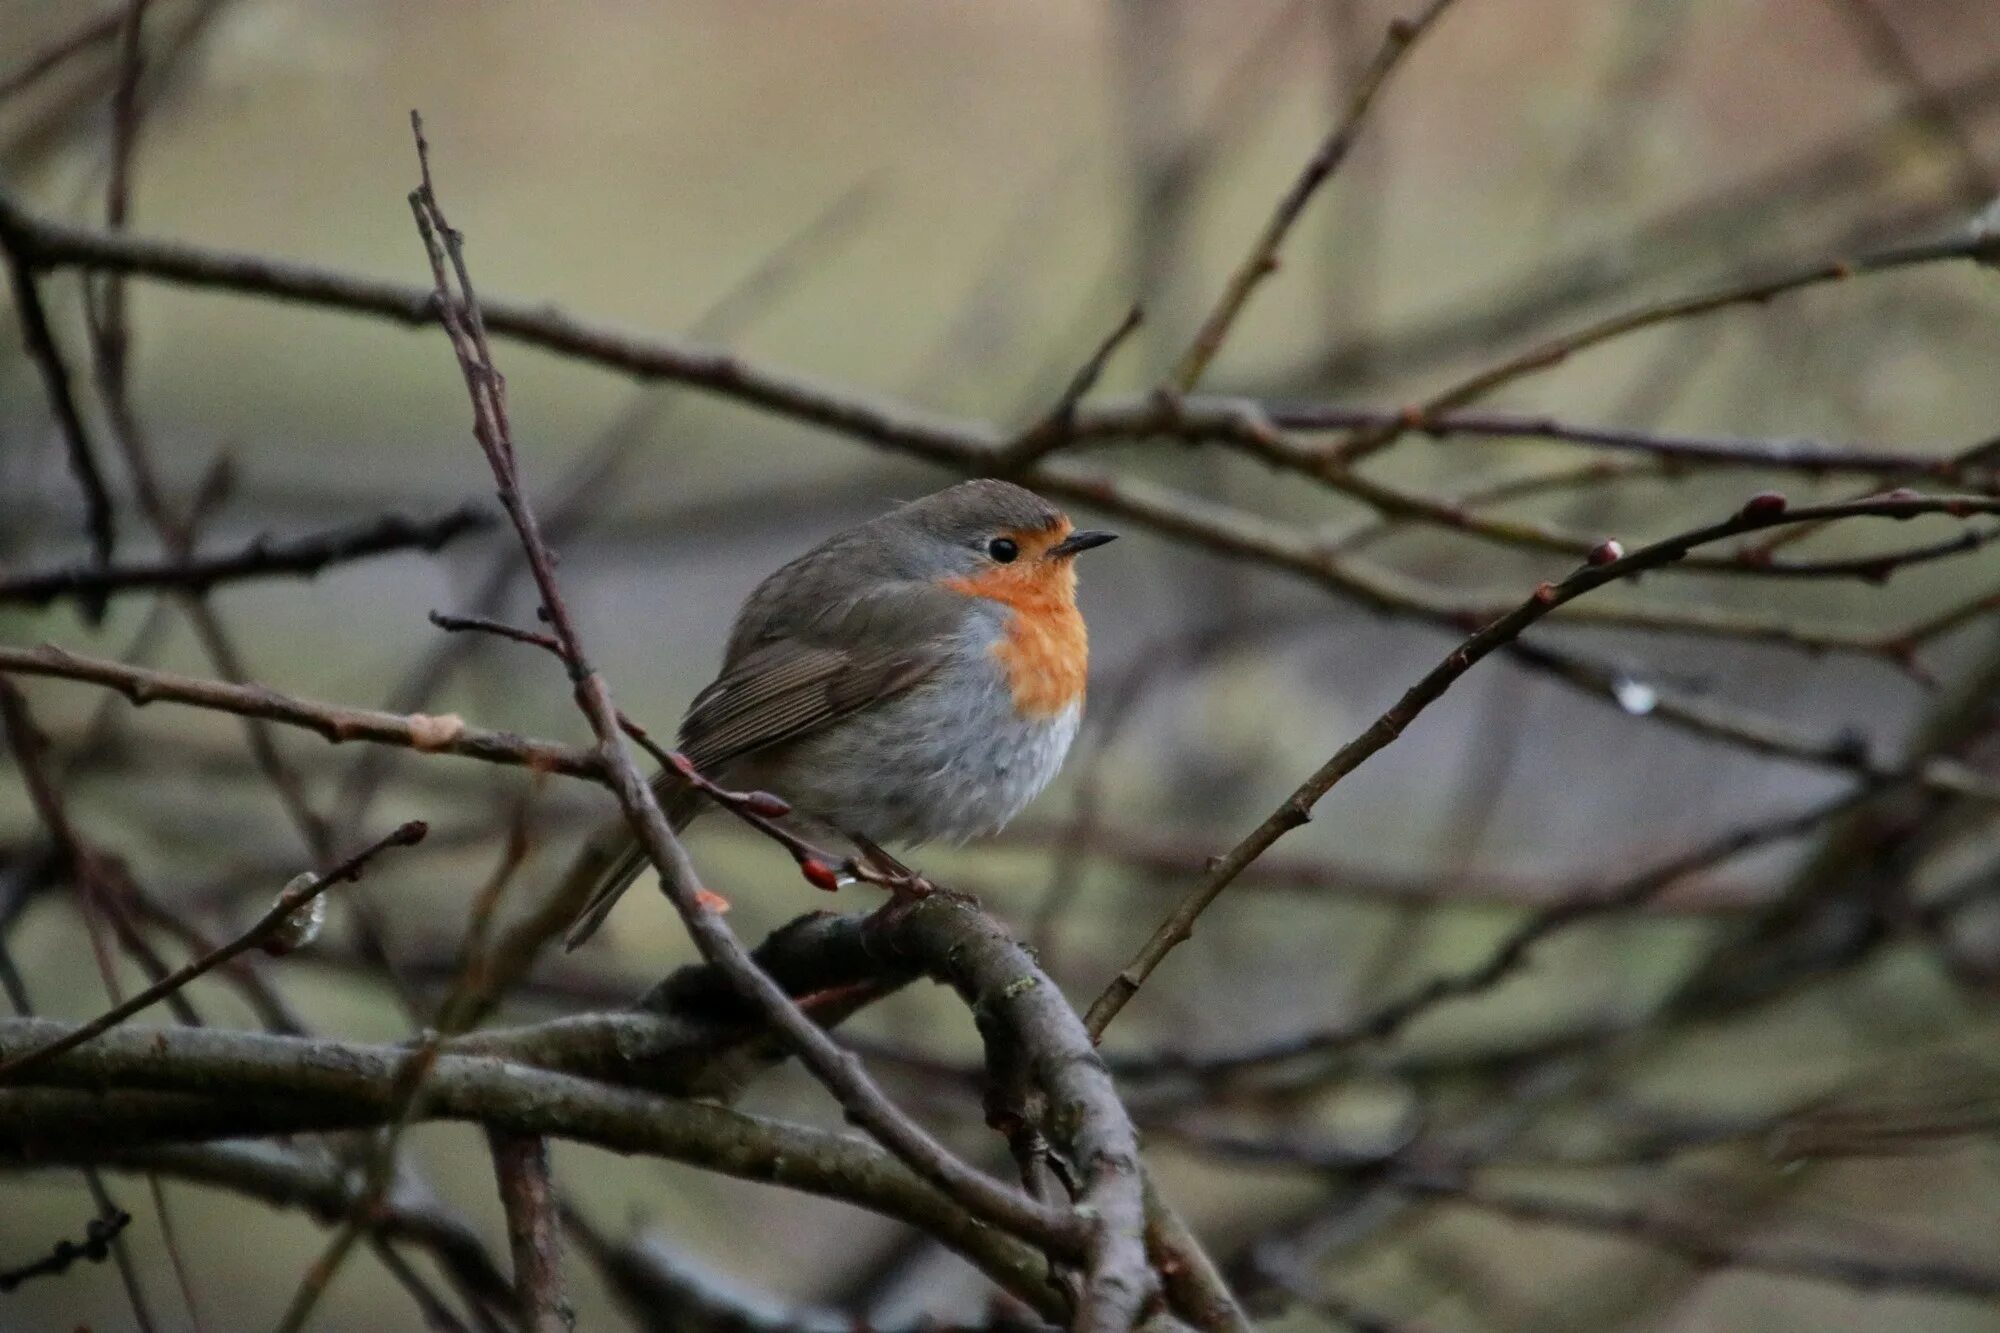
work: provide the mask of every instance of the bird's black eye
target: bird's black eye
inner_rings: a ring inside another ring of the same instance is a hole
[[[1000,563],[1010,563],[1016,559],[1019,553],[1018,544],[1008,537],[997,537],[989,541],[986,548],[987,552],[992,559]]]

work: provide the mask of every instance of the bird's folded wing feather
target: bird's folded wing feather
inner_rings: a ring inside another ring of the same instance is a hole
[[[733,758],[799,738],[916,685],[934,671],[947,654],[949,630],[964,607],[957,595],[922,584],[897,586],[833,607],[773,638],[745,646],[720,677],[692,702],[681,726],[681,751],[700,769],[709,773]]]
[[[681,728],[681,750],[697,768],[709,773],[733,758],[807,735],[853,712],[910,687],[930,673],[939,662],[936,653],[906,650],[865,652],[780,641],[753,654],[739,670],[716,681],[693,702]]]

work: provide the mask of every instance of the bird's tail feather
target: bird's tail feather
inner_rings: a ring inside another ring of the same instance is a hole
[[[565,951],[574,950],[596,932],[625,891],[648,866],[648,857],[623,816],[594,831],[577,855],[560,889],[561,900],[583,904],[564,938]],[[676,834],[697,814],[702,798],[677,772],[665,771],[653,778],[653,788]]]

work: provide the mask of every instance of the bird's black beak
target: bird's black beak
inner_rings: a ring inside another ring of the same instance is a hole
[[[1047,550],[1046,555],[1053,559],[1067,559],[1087,550],[1109,543],[1117,538],[1117,534],[1104,531],[1083,530],[1075,532]]]

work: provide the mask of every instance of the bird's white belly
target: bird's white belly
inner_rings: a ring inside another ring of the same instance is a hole
[[[1081,722],[1080,699],[1052,717],[1025,717],[1017,709],[1001,674],[984,662],[976,669],[949,672],[806,743],[790,765],[795,790],[782,792],[801,812],[877,842],[912,845],[934,840],[959,841],[998,832],[1039,794],[1058,772]]]

